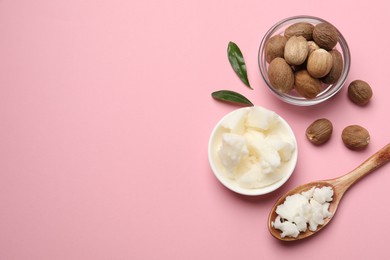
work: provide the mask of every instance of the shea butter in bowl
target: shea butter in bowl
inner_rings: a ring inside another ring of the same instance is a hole
[[[217,178],[224,186],[233,191],[240,194],[253,196],[267,194],[281,187],[290,177],[295,169],[298,153],[296,138],[289,124],[280,116],[276,113],[263,107],[256,106],[237,109],[224,116],[217,124],[214,128],[209,139],[208,151],[208,155],[211,168]]]

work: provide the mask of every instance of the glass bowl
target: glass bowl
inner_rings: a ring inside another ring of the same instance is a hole
[[[274,88],[271,84],[268,77],[268,67],[269,65],[266,60],[265,47],[269,39],[273,36],[278,34],[283,35],[285,29],[291,25],[300,22],[307,22],[315,25],[324,22],[329,23],[329,22],[320,18],[312,16],[300,16],[290,17],[280,21],[269,29],[263,38],[259,48],[258,57],[258,63],[262,77],[270,90],[276,97],[287,103],[299,106],[309,106],[318,104],[329,99],[339,92],[345,83],[350,69],[351,61],[351,57],[348,44],[339,30],[339,39],[337,44],[334,49],[337,49],[342,55],[344,66],[340,77],[337,82],[330,84],[322,84],[321,92],[313,99],[308,99],[303,97],[293,90],[287,93],[283,93]]]

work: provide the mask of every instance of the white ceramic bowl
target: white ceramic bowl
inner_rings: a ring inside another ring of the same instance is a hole
[[[243,107],[245,108],[240,108],[233,111],[224,116],[217,124],[214,128],[209,139],[208,150],[208,156],[211,168],[217,179],[226,187],[232,191],[240,194],[253,196],[266,194],[274,191],[283,185],[291,176],[296,166],[298,154],[298,149],[296,139],[293,131],[289,125],[281,116],[270,110],[260,107],[264,110],[275,114],[281,130],[288,136],[295,148],[289,161],[285,162],[281,170],[283,173],[281,179],[267,186],[256,188],[248,188],[240,186],[236,180],[229,178],[218,154],[218,151],[222,143],[222,134],[228,131],[224,126],[223,128],[222,123],[243,110],[247,109],[248,110],[253,108],[251,107]]]

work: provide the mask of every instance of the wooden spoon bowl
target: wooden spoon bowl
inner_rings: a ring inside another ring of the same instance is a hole
[[[301,185],[289,191],[279,198],[272,208],[269,215],[268,222],[268,228],[272,236],[281,241],[294,241],[309,237],[317,233],[327,225],[335,214],[342,198],[346,191],[355,183],[363,177],[390,161],[390,144],[388,144],[373,155],[352,171],[340,177],[332,179],[312,182]],[[330,202],[329,210],[332,214],[332,217],[324,219],[325,223],[319,226],[316,231],[307,230],[306,232],[301,232],[296,238],[292,237],[281,237],[281,232],[273,227],[272,223],[277,216],[276,210],[277,206],[281,204],[285,201],[286,197],[294,194],[309,190],[313,186],[317,187],[328,186],[332,187],[334,193],[332,202]]]

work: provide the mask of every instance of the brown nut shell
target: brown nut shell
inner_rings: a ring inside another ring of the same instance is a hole
[[[307,69],[309,73],[312,77],[319,78],[326,76],[330,71],[333,65],[333,60],[332,56],[329,52],[325,50],[320,48],[320,49],[313,51],[310,55],[307,61]]]
[[[313,38],[316,43],[322,48],[329,51],[333,49],[337,44],[339,37],[339,33],[337,29],[332,25],[328,23],[324,22],[316,25],[313,30]]]
[[[332,55],[333,65],[330,71],[325,77],[321,78],[321,81],[327,84],[333,84],[337,82],[341,76],[342,72],[343,72],[344,64],[342,55],[338,50],[334,49],[328,52]]]
[[[346,147],[352,150],[362,150],[366,148],[369,145],[370,141],[370,135],[368,131],[363,127],[359,125],[352,125],[345,127],[342,132],[342,140]]]
[[[283,58],[284,56],[284,48],[287,41],[287,39],[285,36],[279,35],[275,35],[270,38],[269,38],[265,47],[265,54],[266,60],[269,64],[274,58],[279,57]]]
[[[326,143],[331,137],[333,130],[333,126],[330,120],[329,120],[325,118],[321,118],[316,120],[311,124],[309,126],[306,130],[306,136],[310,142],[316,145],[320,145]]]
[[[293,65],[300,65],[305,62],[306,59],[308,54],[308,47],[307,40],[302,36],[291,36],[286,43],[284,50],[284,58],[288,64]]]
[[[308,44],[309,54],[307,55],[309,55],[314,51],[319,49],[320,47],[313,41],[309,41],[307,42]]]
[[[297,22],[299,23],[295,23],[289,26],[285,29],[284,34],[287,38],[289,38],[293,36],[302,36],[307,40],[312,40],[313,36],[314,25],[307,22]]]
[[[308,70],[300,70],[296,72],[295,73],[295,84],[294,82],[295,89],[300,95],[308,99],[312,99],[316,97],[321,91],[321,81],[318,79],[312,77],[307,71]]]
[[[278,57],[274,59],[273,59],[269,65],[268,70],[268,77],[272,87],[279,91],[283,93],[285,93],[291,90],[294,84],[294,74],[292,69],[283,58]]]
[[[349,84],[348,89],[348,96],[351,101],[356,104],[362,106],[366,105],[369,102],[373,95],[372,89],[368,83],[362,80],[354,80]]]

